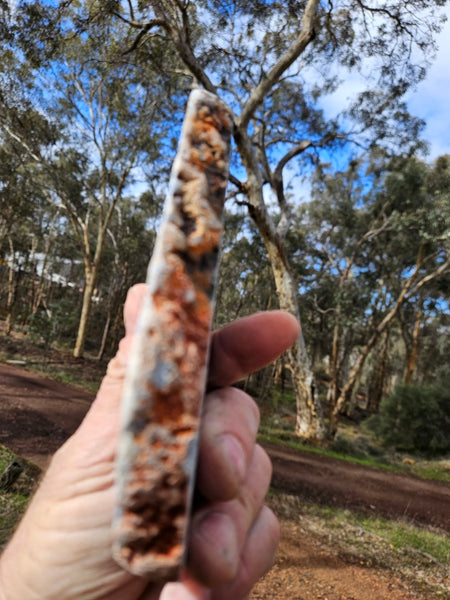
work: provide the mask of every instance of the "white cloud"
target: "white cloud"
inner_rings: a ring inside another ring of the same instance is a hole
[[[447,20],[437,40],[439,49],[435,60],[429,69],[425,80],[418,86],[416,91],[411,95],[408,101],[408,107],[411,113],[425,120],[427,124],[423,135],[430,145],[430,159],[443,154],[450,154],[450,107],[449,103],[450,83],[450,6],[445,9]]]
[[[428,69],[426,77],[406,98],[408,108],[412,115],[419,117],[427,123],[422,136],[429,145],[429,159],[433,159],[442,154],[450,154],[450,104],[449,100],[450,90],[450,6],[447,6],[443,12],[448,17],[437,39],[438,50],[434,60]],[[336,72],[344,82],[331,94],[321,98],[320,103],[327,116],[333,116],[337,114],[360,92],[365,89],[366,83],[362,77],[353,71],[345,72],[341,69]],[[369,59],[364,60],[364,73],[370,73],[373,65]],[[311,72],[310,77],[320,78],[320,74]],[[330,65],[327,72],[328,76],[334,67]]]

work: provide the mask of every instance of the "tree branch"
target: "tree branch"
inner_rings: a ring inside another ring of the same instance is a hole
[[[408,299],[415,294],[425,285],[436,278],[445,273],[447,269],[450,269],[450,257],[447,257],[447,260],[437,269],[432,273],[425,276],[420,280],[417,283],[410,291],[407,296]]]
[[[119,13],[115,12],[114,15],[118,18],[126,23],[130,26],[134,28],[139,28],[140,30],[133,42],[127,49],[122,52],[122,56],[129,54],[135,50],[139,45],[142,39],[152,28],[157,27],[161,27],[166,30],[170,35],[171,29],[170,24],[166,20],[162,19],[153,19],[149,21],[144,23],[128,19]]]
[[[165,14],[163,3],[154,2],[153,7],[158,20],[161,21],[161,25],[169,34],[181,58],[195,79],[207,90],[215,94],[217,93],[216,88],[200,65],[194,54],[192,47],[190,43],[190,38],[188,26],[188,20],[186,16],[184,7],[177,6],[182,13],[182,26],[174,27],[169,23]]]
[[[319,0],[308,0],[303,14],[301,30],[299,35],[295,41],[287,51],[273,67],[269,71],[266,76],[253,91],[244,108],[237,122],[239,128],[246,128],[256,109],[261,103],[271,89],[280,78],[283,73],[287,70],[304,51],[315,36],[313,25],[319,4]]]
[[[3,123],[2,127],[7,134],[21,145],[26,151],[32,159],[39,163],[43,160],[40,154],[36,154],[30,146],[17,134],[7,125]]]
[[[240,192],[243,193],[245,192],[244,187],[244,185],[238,178],[231,174],[229,174],[229,181],[234,185],[235,185]]]
[[[274,172],[274,177],[278,180],[282,175],[282,170],[291,159],[297,156],[302,153],[307,149],[315,144],[310,140],[303,140],[294,147],[282,157],[278,163]]]

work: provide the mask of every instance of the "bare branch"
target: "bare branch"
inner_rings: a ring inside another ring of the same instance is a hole
[[[231,174],[229,174],[229,180],[232,184],[236,186],[239,191],[240,192],[244,193],[244,185],[238,178]]]
[[[43,158],[38,154],[17,134],[6,124],[2,124],[2,127],[8,135],[20,144],[26,151],[32,159],[39,163]]]
[[[161,21],[161,25],[169,34],[181,58],[199,84],[200,84],[207,90],[215,94],[217,93],[216,88],[200,65],[199,62],[195,56],[190,42],[189,23],[186,12],[185,6],[177,5],[182,14],[182,25],[174,26],[169,23],[164,10],[164,6],[155,2],[153,7],[158,20]]]
[[[402,20],[399,13],[394,13],[387,8],[383,7],[379,7],[369,6],[361,0],[356,0],[363,12],[366,11],[373,13],[383,14],[387,16],[392,20],[395,21],[399,30],[403,30],[407,32],[409,36],[413,37],[413,32],[410,31]]]
[[[133,28],[141,30],[148,31],[154,27],[162,27],[167,30],[171,29],[170,28],[170,24],[164,19],[160,18],[152,19],[148,21],[136,21],[133,19],[129,19],[124,16],[118,12],[113,12],[114,16],[121,20]]]
[[[128,7],[130,15],[132,20],[134,20],[134,10],[133,5],[131,1],[132,0],[127,0]]]
[[[410,291],[406,297],[409,298],[414,295],[425,285],[431,281],[435,279],[446,272],[450,267],[450,257],[447,257],[447,260],[437,269],[433,272],[425,276],[417,282],[417,283]]]
[[[246,128],[256,109],[283,74],[295,61],[304,51],[315,36],[313,25],[319,4],[319,0],[308,0],[303,14],[300,34],[288,50],[280,59],[269,71],[266,76],[253,91],[244,108],[237,122],[238,127],[242,128]]]
[[[274,172],[275,179],[281,178],[282,170],[291,159],[297,156],[302,153],[311,146],[316,145],[310,140],[304,140],[301,141],[281,158]]]
[[[313,299],[313,305],[316,311],[323,315],[325,315],[332,312],[336,312],[336,308],[334,307],[330,307],[326,309],[322,309],[319,305],[317,300],[317,296],[318,295],[314,294]]]
[[[128,19],[119,13],[115,12],[115,16],[126,23],[132,27],[140,30],[133,42],[126,50],[122,52],[122,56],[125,56],[130,53],[134,51],[140,45],[141,41],[148,33],[152,29],[156,27],[160,27],[167,31],[170,35],[171,31],[170,23],[163,19],[153,19],[147,22],[141,22]]]

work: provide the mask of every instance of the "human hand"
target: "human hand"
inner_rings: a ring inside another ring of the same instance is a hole
[[[119,430],[121,390],[138,311],[145,289],[142,284],[130,290],[125,307],[126,336],[121,342],[116,357],[111,361],[94,403],[77,431],[57,452],[19,527],[0,559],[0,600],[214,600],[245,600],[255,582],[271,567],[279,535],[277,519],[263,503],[271,473],[270,460],[256,441],[259,415],[255,402],[242,391],[227,386],[271,361],[293,343],[298,333],[298,324],[292,316],[278,311],[258,314],[235,322],[213,334],[208,384],[210,391],[206,395],[200,440],[197,489],[206,502],[193,515],[188,565],[181,582],[168,584],[162,589],[124,571],[111,557],[111,524],[115,501],[114,486],[114,462]]]

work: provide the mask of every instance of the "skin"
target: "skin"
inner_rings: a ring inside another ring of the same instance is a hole
[[[121,390],[137,315],[145,287],[139,284],[130,290],[124,310],[126,333],[116,356],[110,363],[96,399],[78,430],[55,454],[46,474],[17,530],[0,559],[0,600],[226,600],[245,600],[256,582],[272,565],[279,537],[277,517],[263,504],[272,474],[270,460],[262,448],[255,442],[260,416],[255,402],[241,390],[228,386],[272,361],[295,341],[300,328],[294,318],[280,311],[261,313],[236,321],[213,334],[208,389],[205,400],[202,432],[200,442],[197,487],[205,502],[194,512],[188,565],[179,582],[160,586],[150,585],[142,578],[131,575],[119,567],[111,557],[111,522],[114,504],[114,459],[118,436]]]

